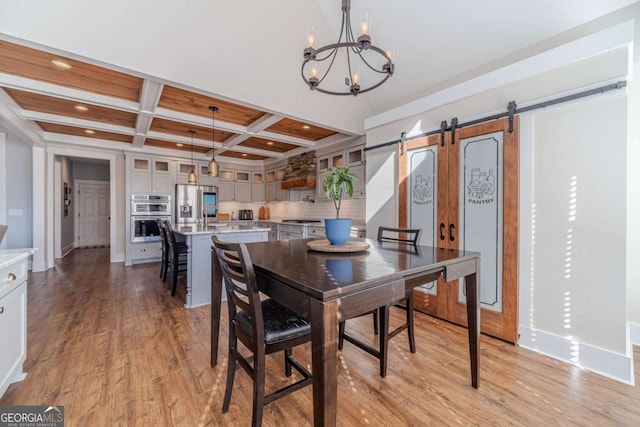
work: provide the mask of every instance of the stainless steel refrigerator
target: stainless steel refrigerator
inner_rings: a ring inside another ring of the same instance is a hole
[[[217,222],[217,187],[192,184],[176,184],[175,210],[175,219],[177,224],[198,223],[207,222]]]

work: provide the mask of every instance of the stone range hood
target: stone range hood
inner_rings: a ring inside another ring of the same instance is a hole
[[[316,185],[316,160],[315,151],[310,151],[290,158],[286,167],[281,185],[281,189],[298,190],[315,189]]]

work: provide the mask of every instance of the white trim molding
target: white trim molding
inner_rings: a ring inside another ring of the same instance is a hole
[[[116,177],[117,157],[116,153],[92,151],[90,153],[85,150],[81,150],[72,148],[54,147],[49,147],[47,151],[46,165],[47,175],[46,185],[47,203],[48,209],[39,211],[35,209],[35,202],[34,205],[34,212],[41,212],[45,212],[47,241],[46,250],[46,255],[42,258],[46,258],[47,268],[52,268],[54,263],[54,249],[53,245],[54,225],[53,220],[54,168],[55,155],[59,155],[76,158],[83,158],[109,160],[110,170],[110,214],[111,218],[110,225],[110,262],[124,262],[124,252],[116,252],[118,223],[124,220],[117,215],[119,206],[121,202],[116,198],[117,182]],[[35,228],[36,222],[34,213],[34,241],[36,235]],[[36,182],[34,178],[34,195],[36,192]],[[35,158],[34,160],[34,171],[35,169]]]
[[[537,330],[521,324],[519,326],[520,338],[518,344],[522,347],[548,356],[624,383],[634,386],[633,353],[627,354],[622,354],[590,345],[567,337],[563,337],[546,332]]]
[[[640,346],[640,323],[629,322],[630,337],[630,341],[632,345]]]

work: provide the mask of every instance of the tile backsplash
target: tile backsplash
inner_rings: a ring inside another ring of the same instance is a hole
[[[318,219],[331,218],[335,217],[335,209],[333,201],[329,200],[320,200],[313,202],[304,202],[300,201],[292,202],[244,203],[236,202],[220,202],[218,209],[220,213],[227,213],[231,214],[233,210],[237,214],[239,209],[253,209],[254,219],[258,219],[258,214],[260,206],[269,206],[271,218],[276,219],[291,218]],[[354,222],[365,223],[365,198],[361,199],[353,199],[343,200],[340,211],[341,218],[351,218]]]

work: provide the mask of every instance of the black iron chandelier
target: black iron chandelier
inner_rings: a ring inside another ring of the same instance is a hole
[[[373,90],[384,83],[394,73],[394,65],[391,59],[391,54],[372,44],[369,32],[368,14],[364,12],[360,27],[361,33],[359,37],[355,39],[351,25],[350,14],[351,0],[342,0],[342,21],[340,34],[336,43],[328,45],[315,49],[313,46],[315,37],[312,30],[308,36],[308,43],[303,53],[304,59],[301,70],[302,78],[311,90],[316,90],[323,93],[334,95],[355,95]],[[326,89],[320,86],[330,72],[339,52],[344,52],[346,56],[347,73],[344,77],[345,91],[340,91],[334,88]],[[364,64],[361,68],[372,70],[375,74],[380,74],[379,79],[367,86],[361,85],[361,80],[352,61],[358,59]],[[318,72],[318,64],[328,64],[322,73]],[[371,63],[383,59],[383,64],[378,68]],[[365,52],[373,53],[365,58]]]

